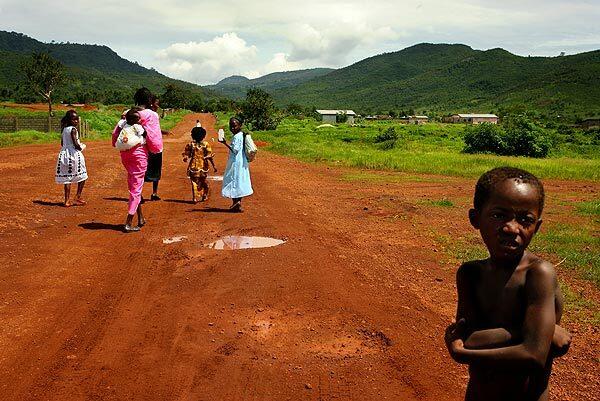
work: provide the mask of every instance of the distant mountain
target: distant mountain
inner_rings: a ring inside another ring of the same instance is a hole
[[[215,101],[223,96],[238,100],[243,98],[249,88],[255,87],[263,89],[272,94],[278,105],[283,106],[293,103],[327,109],[353,109],[358,112],[373,113],[414,109],[420,113],[479,112],[495,112],[507,108],[536,110],[550,116],[600,116],[600,50],[562,57],[523,57],[512,54],[503,49],[477,50],[463,44],[420,44],[395,52],[373,56],[346,67],[335,70],[322,68],[273,73],[254,79],[238,76],[229,77],[212,86],[204,87],[169,78],[155,71],[124,59],[106,46],[63,43],[43,43],[19,33],[0,31],[0,99],[25,98],[32,95],[25,89],[19,65],[32,51],[47,51],[67,66],[68,81],[56,94],[58,100],[71,99],[81,101],[89,99],[106,103],[129,102],[135,89],[143,85],[160,94],[168,84],[177,84],[204,102]]]
[[[206,87],[222,94],[236,100],[244,98],[248,89],[253,88],[260,88],[268,92],[279,90],[285,90],[306,82],[312,79],[326,75],[335,70],[327,68],[315,68],[302,70],[272,73],[252,80],[242,76],[232,76],[224,79],[214,85]]]
[[[250,83],[252,81],[248,78],[243,76],[235,75],[233,76],[227,77],[220,81],[215,85],[213,85],[213,88],[217,89],[219,87],[225,86],[242,85],[246,85]]]
[[[279,105],[285,105],[293,102],[318,108],[353,109],[369,112],[409,109],[432,112],[486,112],[517,105],[551,114],[571,113],[582,116],[600,114],[600,50],[564,57],[521,57],[500,49],[482,51],[458,44],[419,44],[400,51],[371,57],[349,66],[309,80],[293,87],[279,88],[271,91]]]
[[[114,102],[131,102],[132,95],[137,88],[145,86],[157,93],[162,93],[167,84],[176,84],[193,94],[206,100],[220,96],[197,85],[167,77],[152,69],[148,69],[136,63],[131,62],[121,57],[107,46],[65,43],[42,43],[21,33],[0,31],[0,96],[5,99],[28,95],[24,88],[24,78],[19,68],[20,63],[33,52],[48,52],[67,67],[67,82],[58,89],[55,99],[70,98],[81,101],[88,100]]]

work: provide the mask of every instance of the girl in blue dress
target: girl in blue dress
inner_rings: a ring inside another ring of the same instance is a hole
[[[242,212],[242,207],[241,202],[243,197],[250,196],[253,192],[250,176],[249,165],[244,148],[244,139],[247,134],[241,131],[242,123],[238,118],[232,117],[229,121],[229,128],[233,135],[231,144],[227,144],[226,139],[219,141],[229,148],[229,156],[223,178],[222,196],[233,200],[230,209],[233,212]]]

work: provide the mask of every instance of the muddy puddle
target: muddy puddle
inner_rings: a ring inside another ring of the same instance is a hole
[[[241,249],[264,248],[277,246],[284,243],[286,241],[274,238],[251,236],[226,236],[205,246],[212,249],[221,250],[236,250]]]

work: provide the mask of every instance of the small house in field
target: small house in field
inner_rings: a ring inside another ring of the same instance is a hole
[[[458,123],[477,124],[485,123],[498,124],[498,117],[494,114],[455,114],[450,117],[450,122],[454,123]]]
[[[347,119],[346,123],[352,124],[354,123],[354,119],[356,115],[355,111],[349,110],[317,110],[317,113],[321,116],[321,120],[325,123],[335,124],[337,121],[337,115],[346,115]]]
[[[589,118],[585,119],[580,123],[580,127],[584,129],[591,129],[600,128],[600,117],[595,117],[597,118]]]
[[[427,123],[429,120],[428,116],[419,115],[416,115],[412,116],[408,116],[407,119],[408,124],[414,124],[418,125]]]

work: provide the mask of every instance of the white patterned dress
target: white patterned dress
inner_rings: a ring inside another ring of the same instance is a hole
[[[81,150],[76,149],[71,134],[71,130],[75,128],[72,126],[68,126],[63,129],[62,134],[62,147],[58,155],[56,169],[55,181],[59,184],[64,184],[77,183],[86,180],[88,177],[84,156]],[[78,134],[75,139],[79,141]]]

